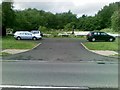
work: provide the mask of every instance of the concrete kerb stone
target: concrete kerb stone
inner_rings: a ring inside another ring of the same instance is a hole
[[[86,47],[83,43],[80,44],[87,50],[94,53],[105,56],[109,56],[118,54],[118,53],[114,51],[104,50],[91,50]]]
[[[81,44],[86,50],[90,51],[82,42]]]
[[[36,48],[43,43],[39,43],[30,50],[32,50]]]

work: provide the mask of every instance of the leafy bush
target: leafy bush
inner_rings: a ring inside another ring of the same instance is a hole
[[[106,28],[101,30],[99,31],[101,31],[109,33],[119,33],[110,28]]]
[[[42,31],[40,32],[45,32],[49,30],[47,28],[43,26],[39,26],[38,30]]]

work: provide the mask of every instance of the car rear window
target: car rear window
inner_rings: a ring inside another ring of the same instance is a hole
[[[94,35],[98,35],[98,33],[96,32],[94,32]]]
[[[32,31],[33,34],[39,34],[39,31]]]
[[[107,34],[102,32],[101,35],[107,35]]]
[[[24,33],[17,33],[20,35],[24,35]]]

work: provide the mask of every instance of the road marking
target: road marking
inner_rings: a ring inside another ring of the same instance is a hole
[[[90,51],[92,50],[89,50],[82,42],[81,44],[86,50]]]
[[[39,88],[44,89],[79,89],[88,90],[90,88],[82,86],[78,87],[74,87],[68,86],[69,87],[65,86],[67,87],[63,86],[22,86],[8,85],[0,85],[0,88],[37,88],[41,89]]]
[[[32,50],[36,48],[37,47],[43,43],[40,43],[38,44],[34,47],[30,50]]]
[[[45,63],[49,61],[45,61],[33,60],[0,60],[0,62],[38,62]]]

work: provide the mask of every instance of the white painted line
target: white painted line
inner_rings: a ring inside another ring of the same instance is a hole
[[[22,86],[8,85],[0,85],[0,88],[37,88],[41,89],[39,88],[44,89],[81,89],[88,90],[90,88],[82,86],[80,87],[65,87],[61,86],[63,87],[55,86],[57,87],[53,86]]]
[[[30,50],[32,50],[36,48],[37,47],[43,43],[40,43],[38,44],[34,47]]]
[[[44,62],[42,63],[47,62],[49,61],[45,61],[33,60],[0,60],[0,62]]]
[[[86,50],[90,51],[92,50],[89,50],[82,42],[81,44]]]

